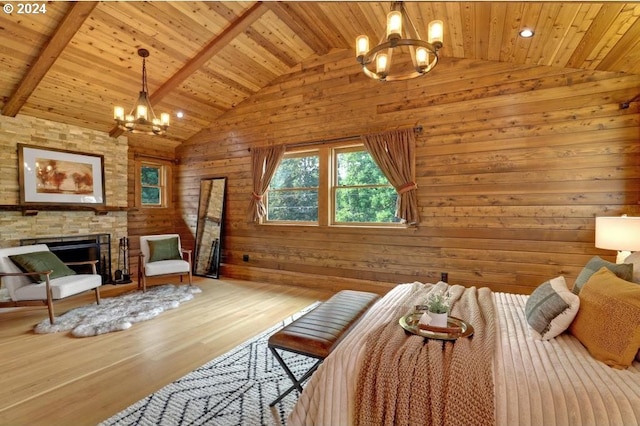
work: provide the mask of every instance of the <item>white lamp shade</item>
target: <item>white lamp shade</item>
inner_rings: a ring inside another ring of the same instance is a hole
[[[640,217],[635,217],[619,216],[617,217],[596,217],[595,234],[595,246],[598,248],[622,251],[640,251]]]

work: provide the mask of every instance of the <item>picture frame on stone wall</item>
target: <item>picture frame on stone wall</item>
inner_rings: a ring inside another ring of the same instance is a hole
[[[50,148],[39,147],[25,144],[18,144],[18,168],[21,204],[105,205],[104,156],[100,155]]]

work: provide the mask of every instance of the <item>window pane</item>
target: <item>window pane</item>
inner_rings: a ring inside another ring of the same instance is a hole
[[[142,204],[160,205],[160,188],[154,187],[141,187],[141,196]]]
[[[319,179],[319,159],[317,155],[312,155],[308,156],[283,158],[270,184],[270,188],[274,189],[291,188],[317,188]]]
[[[388,181],[367,151],[357,151],[355,152],[343,152],[337,153],[337,186],[368,185],[388,185]]]
[[[336,196],[335,221],[339,223],[353,222],[372,223],[390,223],[399,222],[399,219],[395,218],[395,211],[397,195],[396,191],[391,187],[379,187],[377,188],[336,188]]]
[[[160,167],[141,166],[141,181],[142,185],[158,186],[160,182]]]
[[[268,192],[267,220],[294,221],[318,222],[318,190],[289,190],[283,191],[273,190]]]

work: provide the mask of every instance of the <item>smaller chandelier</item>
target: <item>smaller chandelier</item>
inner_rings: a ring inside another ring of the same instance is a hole
[[[397,1],[392,3],[391,10],[387,16],[387,25],[386,32],[382,36],[378,45],[369,50],[369,38],[365,35],[361,35],[356,38],[356,59],[361,64],[364,74],[371,78],[382,81],[394,81],[405,80],[422,76],[434,68],[438,60],[438,51],[443,45],[443,22],[439,20],[430,21],[428,28],[428,42],[421,39],[415,27],[410,19],[402,2]],[[399,54],[403,47],[408,47],[414,68],[402,71],[395,70],[392,66],[392,58],[394,53]]]
[[[114,107],[114,119],[120,129],[133,133],[153,135],[164,135],[169,127],[170,117],[169,113],[161,113],[160,119],[156,118],[149,99],[148,93],[146,67],[146,59],[149,55],[149,51],[142,48],[138,50],[138,55],[143,58],[142,69],[142,89],[139,94],[138,100],[128,115],[124,115],[124,108],[119,106]]]

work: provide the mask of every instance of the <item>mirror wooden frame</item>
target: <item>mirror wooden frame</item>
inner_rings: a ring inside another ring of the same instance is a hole
[[[213,278],[219,278],[219,269],[221,257],[222,241],[222,234],[224,211],[224,203],[226,188],[226,177],[201,178],[200,185],[200,192],[194,249],[193,275],[202,276]]]

